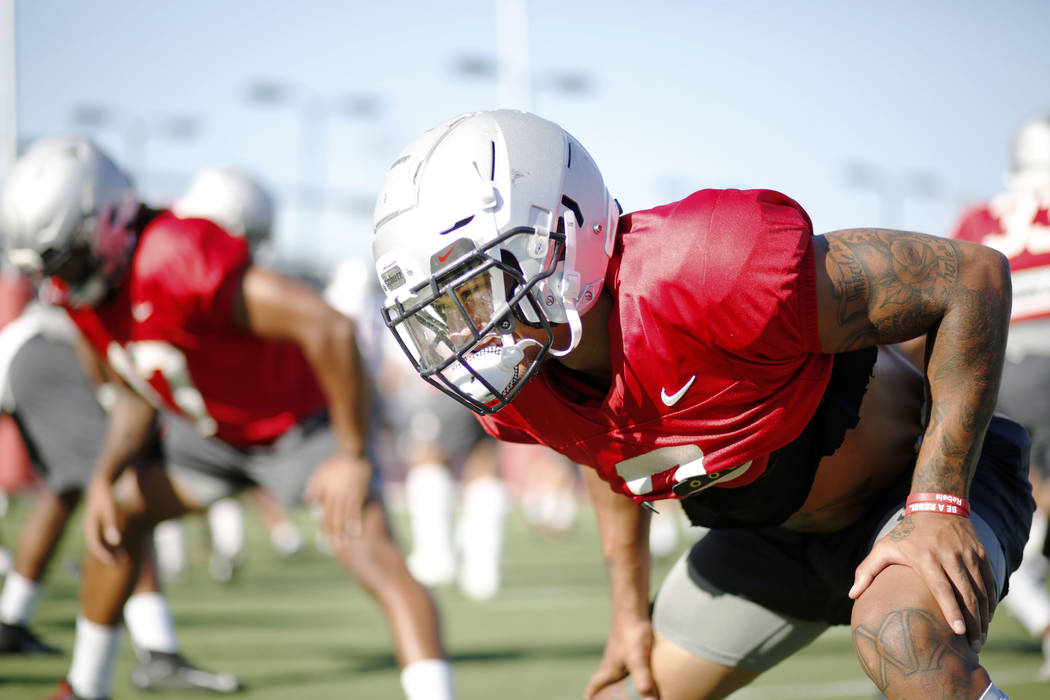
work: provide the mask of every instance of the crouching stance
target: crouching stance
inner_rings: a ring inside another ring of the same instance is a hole
[[[90,554],[84,569],[81,616],[69,676],[55,697],[101,698],[109,695],[121,608],[135,581],[143,542],[155,523],[200,508],[251,485],[264,485],[290,502],[303,498],[318,502],[339,563],[380,603],[394,639],[407,697],[445,699],[452,697],[452,675],[442,649],[436,608],[426,590],[411,577],[389,529],[370,452],[366,417],[368,398],[352,323],[305,286],[253,265],[248,242],[205,219],[182,218],[140,204],[130,179],[92,143],[77,138],[54,138],[36,143],[18,162],[6,182],[0,202],[6,256],[25,272],[40,279],[51,297],[61,302],[90,347],[124,383],[109,413],[106,433],[85,503],[85,527]],[[163,410],[160,469],[124,469],[150,446]]]
[[[604,657],[586,690],[587,697],[717,698],[726,696],[811,641],[829,625],[850,623],[860,665],[887,697],[1000,698],[978,656],[1007,576],[1018,564],[1034,505],[1026,479],[1028,438],[1015,423],[993,416],[1010,313],[1010,274],[1003,256],[986,247],[901,231],[853,228],[817,236],[803,207],[782,193],[765,190],[703,190],[664,206],[623,215],[583,145],[557,125],[525,112],[497,111],[462,115],[425,133],[396,159],[376,206],[374,250],[387,323],[421,376],[474,410],[489,433],[504,440],[547,445],[589,469],[612,589],[613,615]],[[647,510],[676,497],[694,524],[712,528],[667,576],[649,616]],[[919,372],[885,346],[918,336],[928,336],[925,372]]]

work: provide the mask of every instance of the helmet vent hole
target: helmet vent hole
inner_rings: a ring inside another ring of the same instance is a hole
[[[581,208],[576,202],[567,196],[562,195],[561,202],[564,206],[573,212],[577,223],[577,227],[582,227],[584,221]]]
[[[490,161],[491,165],[490,170],[490,181],[495,183],[495,163],[496,145],[494,141],[490,141],[491,153],[491,157]]]
[[[566,167],[567,169],[571,168],[572,158],[572,142],[570,138],[569,141],[567,151],[567,160]]]
[[[474,215],[469,216],[454,223],[450,228],[439,232],[439,235],[444,235],[463,227],[470,223],[474,217]]]

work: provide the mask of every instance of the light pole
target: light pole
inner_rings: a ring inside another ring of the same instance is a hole
[[[260,79],[249,84],[245,92],[248,103],[267,108],[292,108],[296,110],[299,122],[298,156],[299,160],[298,185],[298,200],[301,234],[320,231],[321,249],[318,254],[323,256],[327,247],[322,216],[331,201],[327,188],[326,157],[328,144],[327,123],[332,117],[341,117],[348,120],[369,120],[377,118],[381,112],[381,102],[377,96],[365,93],[348,93],[333,95],[320,94],[309,90],[303,86],[269,79]]]
[[[0,177],[5,176],[14,163],[18,155],[17,126],[17,82],[15,36],[15,0],[0,0],[0,49],[3,53],[0,57]]]
[[[535,75],[532,66],[528,22],[528,0],[496,0],[497,18],[497,58],[476,54],[461,54],[453,60],[453,73],[469,79],[495,79],[497,83],[497,101],[499,107],[520,109],[528,111],[532,109],[532,100],[535,93],[546,91],[567,95],[583,96],[593,91],[591,77],[581,73],[567,72],[552,72]]]

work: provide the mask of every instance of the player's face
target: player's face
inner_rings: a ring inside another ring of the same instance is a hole
[[[94,272],[90,251],[85,247],[76,247],[64,255],[51,251],[46,251],[42,257],[44,265],[43,276],[58,278],[71,288],[76,288],[85,282]]]
[[[492,319],[495,312],[490,275],[477,275],[437,298],[433,305],[448,327],[449,337],[457,350],[467,346],[478,335]]]

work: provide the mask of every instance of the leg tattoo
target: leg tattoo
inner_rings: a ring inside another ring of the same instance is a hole
[[[937,677],[937,684],[944,692],[943,697],[958,697],[955,691],[969,686],[970,675],[978,666],[976,657],[970,649],[965,637],[954,634],[940,618],[923,609],[912,608],[890,612],[882,620],[877,629],[858,624],[853,631],[853,642],[858,658],[867,674],[884,695],[894,680],[921,680],[915,675],[933,672]]]

